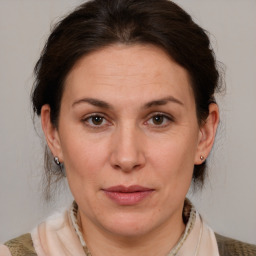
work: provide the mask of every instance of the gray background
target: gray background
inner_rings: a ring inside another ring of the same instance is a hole
[[[212,43],[218,59],[226,65],[226,95],[220,94],[218,100],[221,110],[221,121],[215,146],[210,158],[209,178],[204,190],[193,195],[190,192],[190,197],[211,227],[219,233],[252,243],[256,243],[256,170],[255,166],[256,150],[256,17],[256,0],[179,0],[175,1],[185,8],[199,24],[211,32]],[[41,139],[35,131],[32,123],[29,99],[30,92],[33,81],[32,70],[47,37],[51,26],[64,14],[83,1],[70,0],[0,0],[0,140],[0,242],[4,241],[32,229],[36,224],[56,209],[67,204],[71,199],[67,190],[61,190],[52,202],[46,203],[43,199],[41,181],[43,154]],[[39,128],[41,123],[36,123]]]

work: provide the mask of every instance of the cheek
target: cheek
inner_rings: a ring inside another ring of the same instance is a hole
[[[93,141],[88,138],[83,138],[83,136],[68,137],[68,133],[62,144],[63,155],[64,157],[64,161],[66,168],[67,174],[70,178],[75,176],[79,179],[77,180],[86,178],[86,182],[87,182],[97,176],[104,165],[107,158],[107,144],[103,141],[99,143]]]
[[[194,156],[196,152],[196,136],[190,136],[183,134],[174,133],[167,138],[156,143],[156,142],[152,143],[150,152],[148,154],[150,162],[154,170],[157,170],[158,174],[157,176],[162,179],[164,183],[169,183],[171,182],[173,186],[178,187],[178,186],[183,187],[185,183],[189,186],[191,181],[194,165]]]
[[[102,185],[104,181],[104,167],[106,159],[106,150],[103,150],[104,146],[103,145],[99,146],[98,144],[92,143],[88,140],[76,140],[72,139],[70,144],[67,141],[67,146],[64,147],[65,149],[63,153],[64,157],[68,184],[72,194],[77,202],[81,205],[86,204],[86,208],[97,208],[91,199],[97,197],[97,192]]]

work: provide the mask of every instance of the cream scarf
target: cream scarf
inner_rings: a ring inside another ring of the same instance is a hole
[[[88,256],[90,255],[87,250],[86,245],[82,237],[76,222],[76,217],[74,214],[74,205],[70,210],[63,213],[59,213],[52,216],[42,223],[31,232],[33,243],[38,256]],[[186,229],[179,242],[171,251],[167,256],[219,256],[218,248],[214,232],[206,224],[198,213],[192,207]]]

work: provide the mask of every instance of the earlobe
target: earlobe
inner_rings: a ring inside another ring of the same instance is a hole
[[[203,163],[210,153],[211,150],[214,143],[216,133],[219,121],[219,112],[217,104],[213,103],[212,102],[209,106],[209,114],[205,122],[201,125],[199,133],[199,139],[198,143],[197,152],[195,156],[195,164],[198,165]]]
[[[57,128],[52,124],[50,117],[51,110],[49,105],[45,104],[47,105],[43,105],[41,109],[41,123],[42,127],[48,146],[50,149],[53,155],[58,157],[59,161],[63,161],[62,151],[61,148],[59,136]]]

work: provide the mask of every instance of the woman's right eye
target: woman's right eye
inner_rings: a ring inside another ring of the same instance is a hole
[[[92,115],[87,117],[86,117],[82,120],[85,124],[94,128],[99,128],[104,126],[108,124],[108,122],[104,116],[98,115]]]

